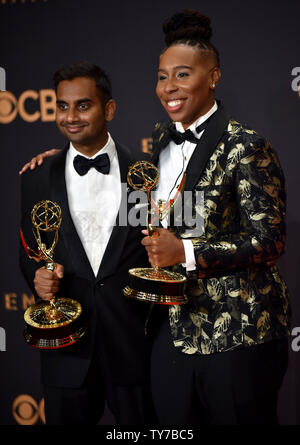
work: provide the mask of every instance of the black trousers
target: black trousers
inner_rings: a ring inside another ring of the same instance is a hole
[[[114,416],[117,425],[130,425],[137,424],[141,425],[153,422],[154,416],[150,387],[150,377],[148,383],[145,377],[145,384],[126,386],[118,386],[111,379],[109,370],[103,358],[99,353],[95,353],[94,357],[83,385],[79,388],[64,388],[48,386],[44,386],[45,408],[46,425],[93,425],[97,424],[103,415],[106,401]]]
[[[286,338],[255,346],[237,350],[209,355],[188,355],[176,350],[171,339],[170,328],[168,322],[164,321],[154,341],[151,370],[152,394],[155,408],[159,423],[172,425],[177,424],[235,425],[242,424],[278,424],[277,413],[277,403],[278,393],[287,369],[288,359],[288,342]]]

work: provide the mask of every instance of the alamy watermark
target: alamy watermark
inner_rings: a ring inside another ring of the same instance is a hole
[[[204,229],[204,191],[185,191],[178,195],[170,212],[171,206],[171,202],[165,202],[161,208],[161,214],[162,218],[160,219],[158,200],[149,202],[148,195],[145,191],[132,191],[128,193],[127,184],[122,182],[121,187],[121,196],[127,196],[127,199],[122,199],[119,211],[119,216],[116,224],[119,226],[125,226],[129,225],[133,227],[141,226],[145,226],[150,217],[152,226],[159,226],[161,219],[166,221],[168,226],[181,227],[185,227],[185,233],[187,237],[193,237],[202,236]],[[115,198],[115,192],[106,192],[106,202],[109,202]],[[105,225],[105,218],[103,218],[103,225]]]
[[[0,67],[0,91],[6,91],[6,73],[4,68],[2,67]]]
[[[291,75],[295,77],[294,78],[291,83],[291,87],[294,92],[298,92],[300,95],[300,67],[294,67],[292,70]]]
[[[300,351],[300,327],[294,327],[291,333],[292,337],[294,337],[291,343],[291,349],[295,352],[296,352]]]
[[[6,332],[4,328],[0,327],[0,351],[6,351]]]

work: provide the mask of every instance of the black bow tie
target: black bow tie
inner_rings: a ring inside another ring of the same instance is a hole
[[[195,136],[191,130],[189,130],[189,129],[182,133],[176,130],[174,123],[172,126],[170,126],[168,130],[169,132],[170,139],[172,139],[175,143],[175,144],[179,145],[186,141],[186,140],[193,143],[197,144],[200,140]],[[198,134],[205,129],[208,123],[209,118],[195,129]]]
[[[98,155],[95,159],[89,159],[82,156],[78,155],[74,158],[73,163],[75,169],[77,173],[81,176],[85,175],[89,170],[92,166],[93,167],[99,172],[104,174],[108,174],[110,169],[110,162],[109,157],[107,153],[106,153]]]

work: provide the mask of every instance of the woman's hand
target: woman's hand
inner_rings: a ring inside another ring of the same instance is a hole
[[[151,236],[146,236],[141,242],[145,247],[147,251],[148,255],[149,261],[152,266],[165,267],[174,265],[178,263],[185,263],[185,252],[183,242],[178,238],[166,229],[162,228],[158,228],[156,232]],[[144,235],[148,235],[148,231],[146,230],[141,231]]]
[[[51,149],[39,154],[32,158],[29,162],[25,164],[19,172],[20,175],[29,169],[32,170],[33,170],[38,166],[42,165],[45,158],[50,157],[56,154],[61,150],[58,149]]]

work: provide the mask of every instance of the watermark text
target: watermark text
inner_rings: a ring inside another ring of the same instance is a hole
[[[0,351],[6,351],[6,333],[4,328],[0,327]]]
[[[4,68],[2,67],[0,67],[0,91],[6,91],[6,73]]]
[[[300,67],[294,67],[292,70],[291,75],[294,77],[291,83],[291,87],[293,91],[298,93],[300,98]]]

